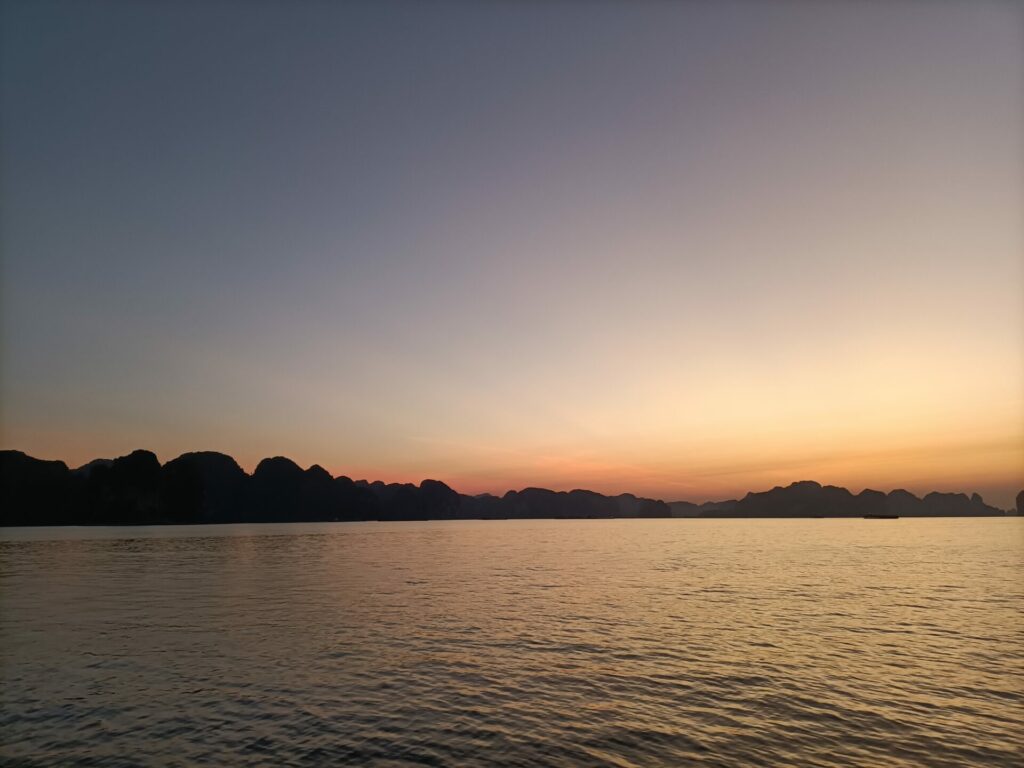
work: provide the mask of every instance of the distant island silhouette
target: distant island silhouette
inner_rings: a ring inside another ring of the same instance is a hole
[[[97,459],[73,470],[61,461],[40,460],[17,450],[0,450],[0,526],[166,524],[455,519],[594,518],[696,518],[997,516],[1012,513],[987,505],[978,494],[932,492],[920,498],[905,490],[851,492],[844,488],[803,481],[727,501],[700,504],[654,500],[627,494],[608,496],[585,490],[562,492],[532,487],[498,496],[460,494],[441,481],[427,479],[418,485],[333,477],[318,464],[304,470],[289,458],[275,457],[262,460],[250,476],[231,456],[215,452],[189,452],[161,465],[154,453],[141,449],[116,459]],[[1016,514],[1024,514],[1024,490],[1016,497]]]

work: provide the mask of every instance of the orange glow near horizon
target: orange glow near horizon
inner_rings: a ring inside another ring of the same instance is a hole
[[[940,413],[930,408],[926,398],[918,398],[919,421],[911,421],[912,412],[905,409],[889,419],[833,417],[818,424],[798,420],[818,406],[804,399],[788,413],[765,414],[758,420],[737,405],[730,419],[718,418],[697,435],[694,422],[664,423],[659,429],[622,436],[613,425],[570,440],[550,433],[545,441],[530,441],[527,436],[497,441],[416,438],[406,442],[403,451],[375,457],[356,453],[346,460],[331,459],[330,445],[320,440],[254,453],[250,447],[232,450],[220,440],[214,447],[234,456],[249,473],[262,457],[285,454],[304,467],[319,463],[335,475],[389,482],[419,482],[427,478],[440,479],[462,493],[496,493],[533,486],[562,490],[583,488],[609,494],[628,493],[671,501],[722,500],[804,479],[846,487],[855,493],[866,487],[886,491],[901,487],[921,495],[930,491],[981,492],[989,502],[1009,509],[1017,491],[1024,487],[1024,434],[1012,426],[1021,423],[1018,404],[1007,390],[1005,398],[992,397],[985,412]],[[162,462],[188,450],[208,449],[209,445],[181,442],[177,448],[141,444],[96,451],[105,440],[60,433],[44,437],[73,451],[48,450],[27,438],[19,447],[42,458],[60,458],[73,467],[99,456],[121,455],[136,447],[156,448]],[[785,429],[787,417],[804,424],[803,429]],[[900,432],[884,427],[900,425]]]

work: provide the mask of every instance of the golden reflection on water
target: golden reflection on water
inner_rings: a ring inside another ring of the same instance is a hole
[[[61,763],[89,756],[101,763],[209,760],[242,764],[392,761],[456,765],[511,764],[797,763],[803,765],[1018,763],[1024,736],[1024,519],[825,520],[636,520],[377,523],[5,531],[0,540],[0,640],[3,648],[2,757]]]

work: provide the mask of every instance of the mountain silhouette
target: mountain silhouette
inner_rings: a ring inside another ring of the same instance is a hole
[[[738,517],[751,518],[774,517],[853,517],[876,516],[916,517],[925,516],[983,516],[1002,515],[1006,513],[985,503],[980,495],[975,493],[970,497],[962,493],[945,493],[931,492],[921,499],[901,488],[887,493],[866,489],[855,495],[845,488],[801,480],[785,487],[777,487],[765,492],[749,493],[741,500],[716,504],[710,509],[701,508],[703,517]]]
[[[921,499],[902,488],[888,493],[868,489],[855,494],[844,488],[805,481],[745,495],[742,499],[707,503],[667,502],[628,495],[608,496],[585,490],[560,491],[531,487],[502,495],[462,495],[439,480],[427,479],[418,484],[357,480],[344,476],[335,477],[317,464],[305,469],[281,456],[263,459],[250,476],[230,455],[214,452],[188,452],[162,465],[154,453],[142,449],[114,459],[96,459],[72,471],[64,462],[37,459],[17,450],[0,450],[0,526],[57,525],[189,524],[255,522],[457,519],[735,517],[991,516],[1007,514],[985,503],[979,494],[929,493]],[[1024,513],[1024,490],[1016,498],[1017,515]]]

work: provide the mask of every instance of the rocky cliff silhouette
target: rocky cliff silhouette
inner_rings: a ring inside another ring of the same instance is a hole
[[[979,494],[947,493],[932,492],[920,498],[901,488],[888,493],[867,489],[855,494],[844,488],[807,481],[800,481],[785,487],[776,487],[768,491],[747,494],[742,500],[694,506],[698,513],[692,516],[761,518],[770,517],[853,517],[876,516],[919,517],[926,516],[982,516],[1005,515],[1004,511],[986,504]]]
[[[232,457],[216,452],[189,452],[161,465],[153,452],[138,450],[116,459],[98,459],[71,471],[64,462],[39,460],[16,450],[0,451],[0,525],[189,524],[251,522],[534,518],[775,517],[861,517],[868,515],[929,516],[973,516],[1006,514],[984,502],[978,494],[930,493],[921,499],[902,489],[886,493],[869,489],[855,495],[843,488],[805,481],[759,493],[748,493],[743,499],[697,505],[686,502],[667,503],[626,494],[612,497],[585,490],[558,492],[537,487],[508,492],[504,496],[460,494],[441,481],[425,479],[420,485],[359,481],[343,476],[333,477],[317,464],[305,470],[285,457],[264,458],[250,476]],[[1024,491],[1017,498],[1018,514],[1024,504]]]

